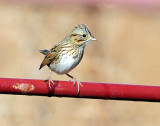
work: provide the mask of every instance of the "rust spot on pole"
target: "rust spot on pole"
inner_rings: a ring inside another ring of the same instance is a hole
[[[30,84],[26,83],[20,83],[22,84],[16,83],[18,84],[14,84],[13,87],[15,89],[17,89],[23,92],[29,92],[34,90],[34,86]]]

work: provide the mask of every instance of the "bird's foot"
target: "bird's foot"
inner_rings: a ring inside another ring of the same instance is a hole
[[[80,83],[82,82],[80,82],[75,78],[73,78],[74,84],[73,86],[75,86],[77,82],[78,90],[78,95],[80,92],[80,85],[82,87],[84,86]]]
[[[44,82],[49,81],[49,87],[51,90],[51,81],[54,87],[54,83],[53,80],[49,77],[50,78],[43,81],[46,81]]]

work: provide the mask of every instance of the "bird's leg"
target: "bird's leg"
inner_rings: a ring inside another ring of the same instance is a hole
[[[51,90],[51,81],[54,86],[54,83],[51,77],[51,72],[53,71],[49,70],[49,80],[48,78],[49,82],[49,87]]]
[[[78,85],[78,94],[80,92],[80,86],[82,86],[83,87],[83,85],[81,84],[81,82],[78,81],[75,77],[71,76],[70,74],[66,74],[67,76],[73,79],[74,82],[74,85],[73,86],[75,86],[77,81],[77,85]],[[80,86],[79,85],[80,85]]]

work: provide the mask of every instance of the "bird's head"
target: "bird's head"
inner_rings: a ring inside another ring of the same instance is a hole
[[[71,32],[69,35],[70,39],[71,37],[72,43],[73,41],[75,45],[84,47],[92,41],[90,40],[98,40],[96,38],[92,36],[90,31],[87,25],[85,24],[80,24],[82,25],[77,25]]]

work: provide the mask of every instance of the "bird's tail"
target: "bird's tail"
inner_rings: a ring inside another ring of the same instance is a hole
[[[47,55],[49,52],[49,50],[39,50],[40,52],[41,53],[45,55]]]
[[[38,51],[46,56],[48,55],[50,51],[48,50],[40,50]],[[46,65],[46,59],[44,59],[41,64],[39,70],[44,66]]]

